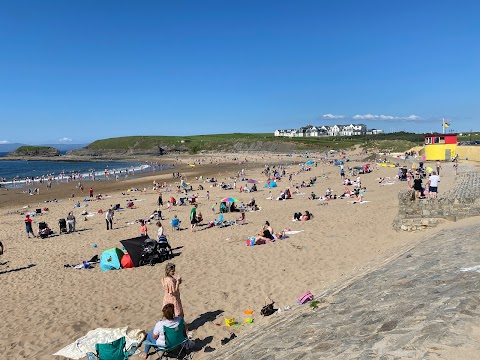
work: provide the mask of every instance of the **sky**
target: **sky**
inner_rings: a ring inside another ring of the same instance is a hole
[[[268,132],[305,126],[359,123],[388,132],[405,130],[415,132],[442,131],[442,117],[450,123],[449,131],[480,130],[480,1],[389,1],[223,0],[81,1],[19,0],[0,2],[0,143],[88,143],[98,139],[135,135],[188,135],[241,132]]]

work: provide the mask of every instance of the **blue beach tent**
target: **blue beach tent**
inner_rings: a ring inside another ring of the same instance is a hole
[[[115,270],[121,268],[121,260],[124,254],[120,249],[116,248],[113,248],[106,250],[101,254],[100,263],[100,267],[101,271]]]
[[[263,186],[266,188],[270,188],[277,187],[277,186],[276,182],[272,180],[268,180],[266,184]]]

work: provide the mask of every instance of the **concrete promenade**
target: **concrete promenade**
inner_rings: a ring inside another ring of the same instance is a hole
[[[317,310],[313,310],[307,305],[299,306],[292,310],[273,315],[268,325],[255,328],[252,332],[243,334],[223,347],[211,353],[208,359],[256,360],[339,359],[480,359],[480,222],[470,221],[470,225],[442,231],[423,240],[413,248],[399,255],[379,268],[346,284],[340,289],[331,289],[320,298],[322,302]]]

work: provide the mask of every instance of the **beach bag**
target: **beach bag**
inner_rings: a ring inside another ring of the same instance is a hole
[[[300,296],[297,300],[298,304],[304,304],[308,302],[313,300],[314,299],[314,295],[309,291],[307,291],[300,295]]]
[[[264,316],[269,316],[276,312],[278,310],[274,308],[274,301],[268,298],[271,302],[272,303],[267,304],[261,309],[260,314]],[[267,300],[266,298],[265,302],[265,304]]]

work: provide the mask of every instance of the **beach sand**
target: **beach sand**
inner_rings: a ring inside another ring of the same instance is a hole
[[[183,280],[180,289],[186,320],[200,349],[193,357],[200,360],[208,351],[221,346],[220,341],[232,332],[240,333],[273,319],[261,318],[260,311],[267,297],[273,299],[278,307],[294,306],[299,295],[308,290],[317,295],[324,289],[375,267],[385,259],[413,244],[424,236],[424,232],[410,233],[393,231],[392,225],[398,206],[397,193],[407,187],[406,183],[397,181],[393,185],[381,186],[376,179],[387,176],[393,179],[399,170],[383,166],[369,174],[361,175],[362,183],[367,189],[364,204],[350,204],[346,198],[326,202],[307,200],[311,190],[321,197],[329,186],[338,195],[343,193],[338,167],[323,164],[294,176],[294,184],[317,175],[317,183],[311,188],[301,189],[304,195],[293,194],[293,199],[285,201],[267,200],[270,190],[264,189],[265,177],[261,172],[265,163],[285,163],[289,173],[298,171],[304,159],[296,155],[292,157],[269,154],[238,154],[239,159],[248,158],[245,164],[229,155],[211,157],[215,162],[189,167],[195,158],[184,158],[175,170],[187,174],[187,180],[200,196],[198,210],[203,213],[204,224],[219,217],[211,211],[211,205],[225,197],[234,197],[246,203],[254,196],[261,210],[246,213],[247,224],[223,228],[200,226],[196,232],[188,230],[190,206],[174,207],[170,210],[163,209],[164,225],[170,243],[179,255],[172,260]],[[42,187],[40,195],[30,196],[18,190],[1,191],[0,200],[0,239],[7,249],[0,261],[1,301],[0,316],[4,323],[0,330],[0,352],[5,359],[53,359],[52,354],[97,327],[119,327],[128,326],[149,331],[161,317],[163,290],[161,285],[165,264],[102,273],[97,265],[93,270],[64,269],[64,264],[78,264],[111,247],[122,247],[118,240],[139,236],[139,224],[128,225],[137,219],[146,218],[155,210],[158,193],[152,190],[153,179],[162,184],[165,180],[175,188],[175,180],[170,173],[120,181],[94,182],[84,181],[84,196],[75,187],[76,183],[54,184],[51,192]],[[27,239],[21,212],[48,206],[49,211],[34,217],[34,222],[45,221],[58,233],[58,218],[64,218],[72,209],[77,219],[77,232],[43,239]],[[244,182],[238,181],[236,190],[224,190],[195,179],[195,175],[216,176],[218,181],[233,183],[232,177],[242,169],[246,169],[246,177],[260,181],[258,193],[241,193],[237,190]],[[275,231],[287,229],[303,231],[273,243],[251,247],[245,245],[246,238],[257,234],[265,221],[269,221]],[[136,208],[115,212],[114,230],[107,231],[103,214],[98,214],[99,209],[105,210],[112,204],[125,205],[127,199],[135,199]],[[108,194],[109,198],[88,203],[88,208],[73,209],[73,202],[85,198],[91,185],[97,193]],[[443,192],[453,184],[453,172],[446,163],[439,191]],[[292,222],[293,212],[309,210],[315,217],[306,222]],[[182,231],[172,232],[170,220],[176,214],[182,221]],[[272,192],[275,197],[289,185],[287,175]],[[254,324],[243,324],[246,309],[253,309]],[[351,154],[350,166],[363,164],[362,155]],[[243,325],[236,327],[225,327],[224,318],[233,318]],[[156,237],[156,228],[153,222],[148,226],[150,237]],[[239,217],[239,213],[227,213],[224,218],[231,221]],[[163,194],[164,203],[172,196],[180,197],[173,192]],[[79,213],[85,209],[94,215],[86,218]],[[131,187],[148,190],[126,192]],[[426,230],[431,233],[449,225],[441,225],[436,229]],[[210,202],[205,200],[207,189],[210,193]],[[196,190],[200,183],[205,187],[203,191]],[[61,202],[43,203],[54,198]]]

